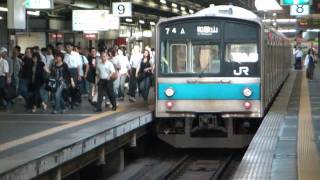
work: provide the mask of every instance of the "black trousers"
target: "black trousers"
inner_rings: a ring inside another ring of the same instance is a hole
[[[132,68],[131,71],[129,82],[129,94],[131,97],[135,97],[137,86],[136,70],[136,68]]]
[[[3,103],[4,99],[4,91],[3,91],[5,87],[6,81],[6,77],[2,76],[0,76],[0,107],[3,106],[4,106],[4,101]]]
[[[75,85],[75,87],[70,86],[69,93],[70,99],[71,97],[71,101],[70,103],[72,107],[75,103],[81,103],[81,97],[80,86],[78,78],[78,72],[77,68],[71,68],[70,69],[69,68],[70,74],[74,81]]]
[[[116,107],[116,100],[115,93],[113,87],[113,81],[104,79],[100,79],[98,85],[98,94],[97,109],[101,109],[102,101],[103,101],[103,97],[107,95],[110,100],[111,103],[113,107]]]

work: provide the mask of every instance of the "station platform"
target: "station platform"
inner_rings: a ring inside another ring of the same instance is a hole
[[[93,107],[85,99],[79,108],[73,110],[69,110],[63,114],[52,114],[48,111],[44,112],[40,111],[35,113],[26,112],[20,99],[16,101],[13,109],[5,112],[1,110],[0,115],[0,180],[19,179],[19,180],[35,178],[69,161],[79,157],[120,137],[131,136],[126,139],[134,138],[135,139],[141,137],[135,134],[138,129],[143,127],[148,124],[153,120],[153,107],[144,105],[142,98],[134,103],[130,103],[127,99],[119,104],[117,111],[106,110],[98,114],[93,112]],[[116,148],[109,145],[108,150]],[[122,143],[115,143],[118,145]],[[121,142],[126,143],[127,141]]]
[[[320,112],[320,71],[318,66],[315,71],[314,80],[308,80],[306,77],[306,71],[302,70],[292,71],[268,113],[265,117],[256,134],[249,146],[233,178],[233,179],[250,180],[261,180],[265,179],[272,180],[319,180],[320,178]]]

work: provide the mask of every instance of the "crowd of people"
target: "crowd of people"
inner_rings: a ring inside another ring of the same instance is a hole
[[[93,48],[88,49],[75,46],[71,43],[57,43],[55,47],[51,45],[40,49],[38,46],[26,48],[24,54],[21,53],[21,49],[18,45],[13,48],[11,57],[8,54],[8,50],[3,47],[0,50],[0,109],[6,109],[11,108],[14,104],[13,99],[20,96],[24,99],[25,109],[35,112],[41,109],[45,111],[48,107],[52,107],[52,114],[65,112],[68,109],[73,109],[79,107],[82,102],[83,95],[87,95],[89,102],[95,107],[93,111],[102,112],[102,104],[105,98],[106,104],[111,103],[113,111],[117,111],[117,101],[123,101],[125,98],[125,83],[129,82],[128,100],[135,103],[136,99],[137,90],[147,104],[149,91],[154,71],[154,50],[147,45],[143,53],[138,45],[133,47],[131,54],[127,53],[125,48],[120,48],[116,47],[99,49]]]

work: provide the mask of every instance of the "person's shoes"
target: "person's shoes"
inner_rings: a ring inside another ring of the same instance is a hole
[[[41,107],[42,105],[42,110],[45,111],[47,110],[47,107],[46,103],[42,102]]]
[[[55,109],[54,111],[53,109],[52,114],[58,114],[58,113]]]
[[[129,101],[132,102],[136,102],[136,99],[133,97],[129,97]]]
[[[117,110],[117,106],[113,106],[112,109],[112,111],[116,111]]]
[[[102,112],[102,109],[99,109],[97,108],[93,111],[96,112]]]
[[[33,113],[35,113],[37,111],[37,107],[35,106],[34,105],[31,111]]]

